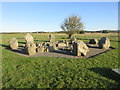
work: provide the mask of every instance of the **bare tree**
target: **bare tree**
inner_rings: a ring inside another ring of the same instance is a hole
[[[83,31],[83,23],[81,22],[81,18],[77,16],[73,16],[75,15],[71,16],[64,20],[63,24],[61,26],[62,30],[66,32],[69,36],[68,38],[71,38],[72,35],[76,33],[80,33],[78,32]]]

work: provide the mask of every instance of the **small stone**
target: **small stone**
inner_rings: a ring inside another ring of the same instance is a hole
[[[63,42],[59,43],[58,42],[58,47],[62,47],[67,46],[66,43],[61,43]]]
[[[40,42],[36,43],[36,46],[38,47],[43,45],[43,42]]]
[[[40,46],[37,48],[37,52],[45,52],[45,50],[44,46]]]

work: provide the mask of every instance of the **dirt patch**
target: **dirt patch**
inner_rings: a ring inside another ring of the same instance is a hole
[[[72,52],[65,51],[59,50],[58,50],[51,52],[42,52],[44,53],[38,52],[34,55],[29,56],[29,55],[26,54],[23,47],[20,47],[16,50],[10,50],[13,51],[18,54],[26,57],[38,57],[42,56],[51,57],[56,57],[69,58],[91,58],[102,53],[106,52],[113,49],[116,49],[111,47],[107,50],[101,49],[97,46],[99,45],[95,45],[87,44],[88,48],[89,46],[89,51],[86,56],[82,56],[78,57],[79,56],[74,56]]]

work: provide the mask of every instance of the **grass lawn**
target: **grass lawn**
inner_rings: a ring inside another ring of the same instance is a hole
[[[115,48],[117,48],[116,49],[106,52],[92,58],[86,59],[61,58],[49,57],[26,57],[19,55],[14,52],[10,51],[5,47],[8,46],[8,42],[11,38],[15,37],[19,42],[25,42],[24,38],[25,34],[3,34],[2,37],[2,43],[0,43],[0,47],[2,47],[2,87],[5,88],[54,88],[103,88],[118,88],[120,84],[116,77],[112,76],[111,69],[116,68],[118,68],[118,58],[118,52],[120,49],[118,48],[118,44],[120,44],[120,42],[118,42],[118,37],[114,37],[113,38],[114,34],[86,34],[76,35],[74,36],[79,37],[79,40],[83,40],[85,42],[89,42],[89,39],[96,38],[99,40],[101,37],[106,36],[111,40],[111,46]],[[35,42],[48,41],[48,34],[31,34],[34,38]],[[55,34],[56,40],[62,40],[63,36],[65,38],[68,36],[65,34]],[[21,44],[23,43],[19,43],[19,45]]]

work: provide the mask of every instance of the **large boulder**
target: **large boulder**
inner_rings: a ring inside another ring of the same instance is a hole
[[[55,42],[55,37],[52,33],[50,36],[49,34],[49,38],[50,40],[48,41],[52,42]]]
[[[24,37],[26,42],[31,43],[35,42],[34,41],[33,37],[29,34],[26,34],[28,35],[24,35],[26,36]]]
[[[110,45],[110,40],[106,37],[102,37],[98,43],[99,47],[100,48],[105,49],[109,49]]]
[[[27,52],[29,55],[33,55],[36,54],[36,45],[33,43],[32,42],[28,48],[27,46]]]
[[[18,42],[16,38],[14,38],[9,41],[9,45],[11,49],[17,49],[18,47]]]
[[[73,45],[73,54],[76,56],[85,56],[89,50],[86,44],[82,41],[75,41]]]

